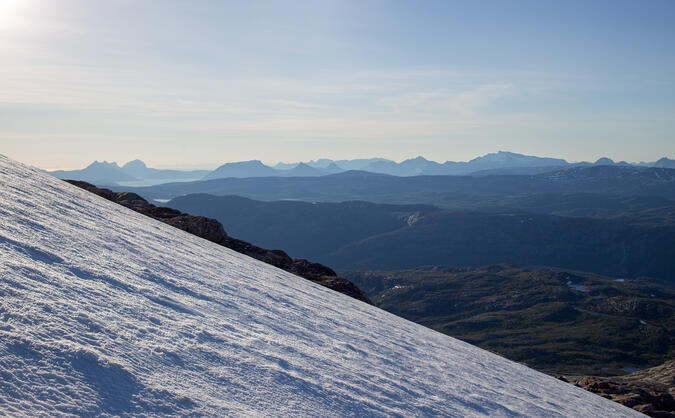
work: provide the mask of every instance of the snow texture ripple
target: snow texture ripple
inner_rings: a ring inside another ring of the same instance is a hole
[[[441,334],[139,214],[0,155],[0,415],[61,415],[400,416],[638,416],[637,412],[460,341]]]

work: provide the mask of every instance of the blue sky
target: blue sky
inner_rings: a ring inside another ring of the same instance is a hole
[[[226,161],[260,159],[267,162],[379,156],[399,160],[420,155],[439,161],[464,160],[499,150],[590,161],[602,156],[631,161],[652,160],[675,155],[675,1],[477,1],[273,1],[269,2],[179,1],[0,0],[0,153],[45,168],[78,168],[98,158],[123,162],[138,157],[157,167],[214,166]]]

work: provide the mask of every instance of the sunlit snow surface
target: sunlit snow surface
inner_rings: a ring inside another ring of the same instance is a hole
[[[89,414],[302,415],[329,416],[370,415],[613,416],[639,415],[631,410],[487,352],[412,323],[136,213],[0,156],[0,415]]]

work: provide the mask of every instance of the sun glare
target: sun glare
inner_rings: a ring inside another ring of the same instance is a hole
[[[22,20],[22,15],[21,11],[30,3],[30,0],[0,0],[0,29],[7,29],[20,26]]]

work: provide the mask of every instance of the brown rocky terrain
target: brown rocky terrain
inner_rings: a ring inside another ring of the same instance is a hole
[[[675,360],[670,360],[661,365],[626,375],[614,377],[572,376],[559,376],[560,379],[614,401],[625,405],[652,417],[675,417]]]
[[[362,301],[372,304],[363,291],[350,281],[339,276],[329,267],[303,259],[292,258],[283,251],[265,249],[229,236],[224,229],[221,223],[214,219],[198,216],[193,216],[171,208],[155,206],[137,194],[125,192],[114,192],[108,189],[100,188],[86,182],[74,180],[65,180],[70,183],[104,198],[197,236],[257,259],[331,289]]]

